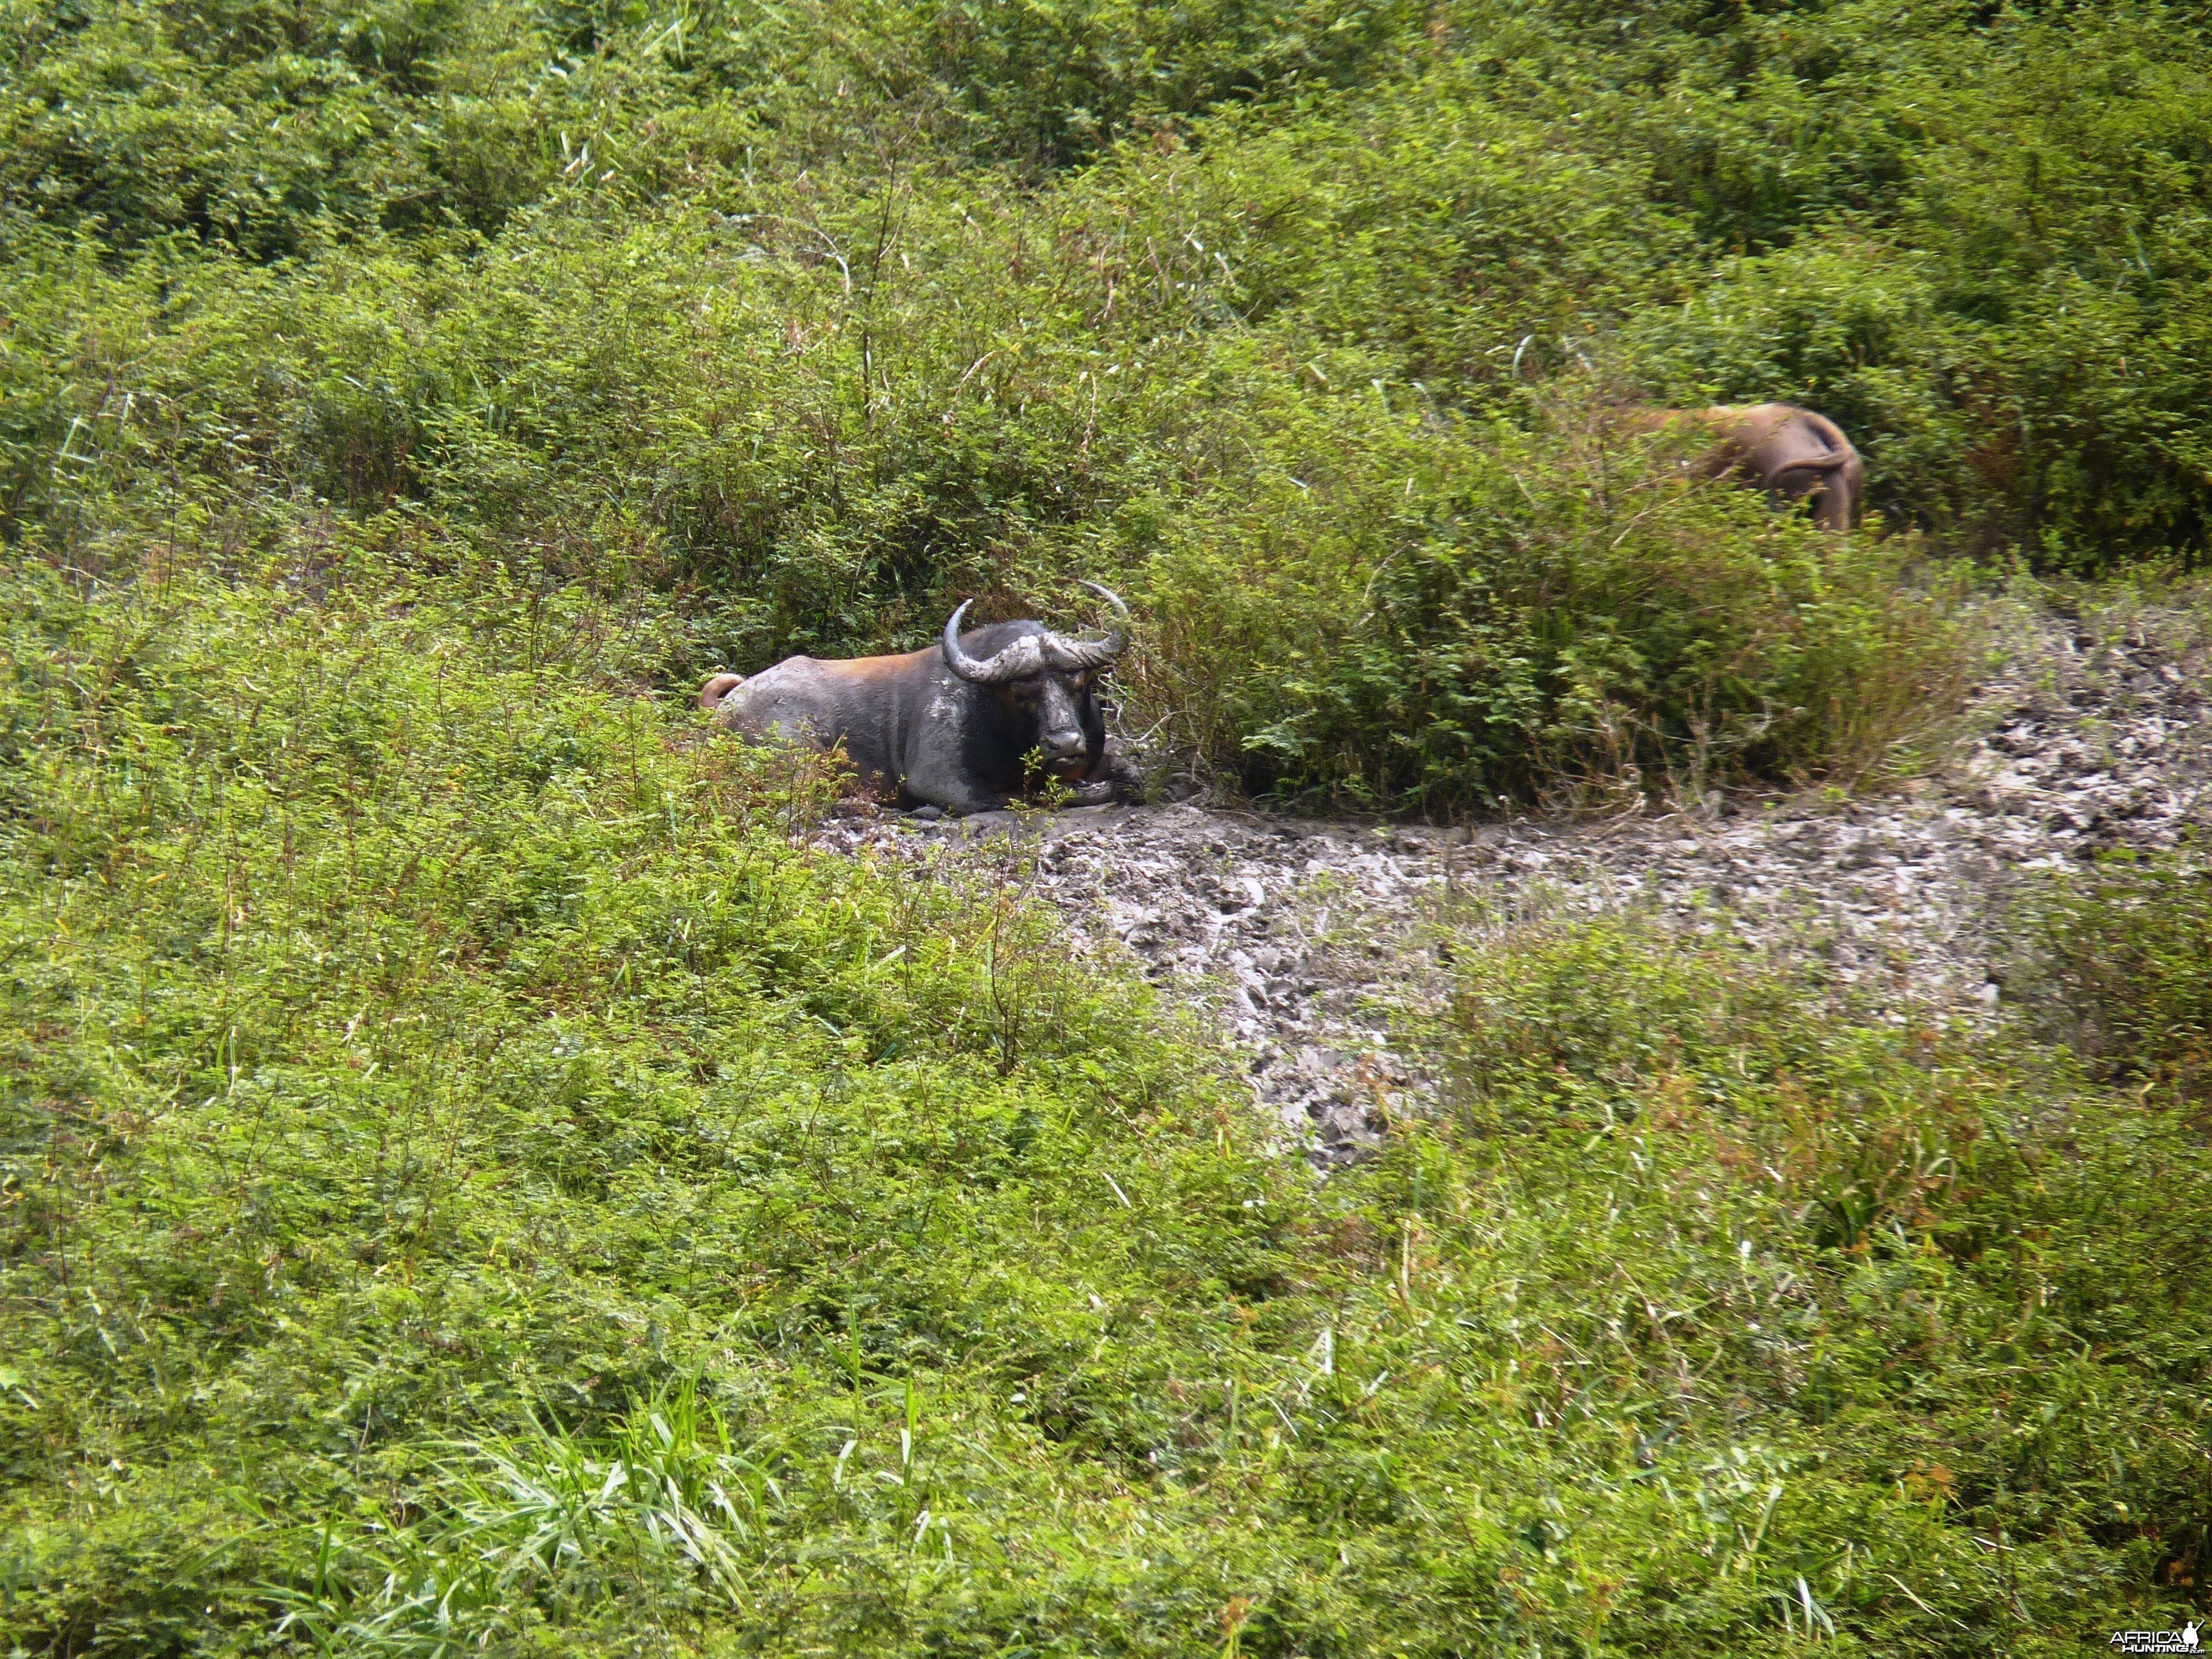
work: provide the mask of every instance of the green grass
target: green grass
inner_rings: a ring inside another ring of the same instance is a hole
[[[922,880],[806,847],[820,781],[706,734],[696,713],[636,695],[609,617],[407,572],[359,544],[325,549],[313,599],[286,581],[176,570],[113,589],[35,566],[9,579],[5,1091],[0,1097],[3,1626],[27,1653],[495,1651],[1436,1654],[1550,1650],[1717,1654],[1820,1643],[1869,1653],[2048,1652],[2185,1607],[2204,1561],[2206,1224],[2175,1198],[2204,1180],[2203,1139],[2158,1091],[2103,1091],[2057,1052],[1873,1018],[1816,981],[1638,923],[1455,921],[1456,999],[1410,1036],[1437,1057],[1447,1105],[1367,1167],[1317,1184],[1198,1040],[1120,969],[1073,957],[1008,869]]]
[[[893,1559],[935,1488],[897,1476],[883,1393],[918,1386],[958,1482],[1006,1477],[1033,1498],[1051,1446],[1078,1494],[1101,1503],[1175,1428],[1147,1392],[1244,1297],[1265,1309],[1297,1180],[1255,1152],[1242,1111],[1135,988],[1067,963],[1048,929],[988,883],[908,881],[793,847],[808,798],[730,745],[671,747],[685,727],[593,671],[523,661],[524,614],[456,613],[434,586],[359,590],[349,568],[315,605],[277,587],[177,580],[86,601],[42,569],[12,588],[8,1192],[9,1618],[43,1644],[164,1645],[214,1620],[257,1630],[266,1592],[333,1540],[325,1581],[365,1567],[459,1437],[540,1422],[591,1435],[677,1376],[705,1377],[793,1490],[811,1492],[855,1435],[850,1522]],[[1101,1373],[1085,1358],[1114,1326],[1123,1353]]]
[[[538,582],[682,592],[690,622],[645,668],[657,682],[925,641],[962,597],[999,614],[1064,611],[1081,575],[1126,586],[1146,623],[1142,717],[1183,760],[1255,793],[1437,813],[1694,772],[1778,782],[1859,778],[1949,703],[1963,657],[1932,561],[1966,556],[2078,574],[2202,556],[2207,530],[2207,33],[2186,8],[2136,3],[2054,13],[1871,1],[1709,15],[1689,4],[1601,17],[1577,4],[1073,6],[624,6],[22,4],[0,13],[0,252],[9,320],[0,368],[0,539],[84,557],[204,522],[267,552],[328,509],[357,518],[394,509]],[[1836,415],[1867,453],[1875,525],[1902,534],[1839,546],[1660,480],[1633,449],[1596,441],[1591,410],[1609,398],[1803,400]]]
[[[2200,884],[2184,861],[2086,871],[2019,911],[2021,1030],[1941,1030],[1645,922],[1455,919],[1457,1000],[1406,1023],[1445,1095],[1370,1166],[1317,1182],[1204,1033],[1024,900],[1021,863],[914,872],[810,848],[827,777],[714,738],[688,698],[708,670],[924,643],[952,607],[1060,617],[1082,575],[1125,589],[1140,617],[1125,691],[1174,763],[1253,795],[1411,813],[1881,778],[1954,710],[1976,657],[1972,565],[2136,574],[2201,560],[2208,525],[2206,27],[2187,8],[1428,4],[365,3],[9,2],[0,33],[0,1650],[37,1656],[416,1652],[1369,1655],[2051,1652],[2199,1607],[2208,1567]],[[1613,398],[1802,398],[1842,419],[1868,455],[1874,522],[1832,538],[1605,436]]]

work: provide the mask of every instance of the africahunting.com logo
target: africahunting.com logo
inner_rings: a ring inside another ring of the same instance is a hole
[[[2107,1645],[2112,1652],[2125,1655],[2198,1655],[2203,1651],[2200,1640],[2200,1625],[2192,1619],[2179,1630],[2123,1630],[2113,1632]]]

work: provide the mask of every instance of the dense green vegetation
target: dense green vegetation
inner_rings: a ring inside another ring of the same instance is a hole
[[[696,744],[617,680],[660,619],[489,599],[478,580],[410,577],[361,543],[326,549],[312,596],[295,580],[185,577],[88,589],[35,567],[9,586],[7,981],[0,1608],[27,1652],[607,1650],[1456,1654],[1528,1650],[1727,1653],[1818,1639],[1862,1652],[2069,1652],[2091,1630],[2185,1602],[2205,1559],[2206,1298],[2205,1149],[2185,1091],[2097,1088],[2059,1054],[1863,1018],[1820,983],[1637,925],[1458,921],[1460,994],[1432,1029],[1450,1111],[1325,1187],[1270,1152],[1238,1087],[1139,989],[1079,961],[990,873],[923,884],[795,844],[820,781],[728,744]]]
[[[2188,1091],[2098,1087],[2058,1054],[1865,1018],[1821,984],[1638,925],[1457,921],[1460,994],[1425,1041],[1448,1077],[1446,1118],[1406,1129],[1376,1165],[1322,1185],[1267,1146],[1237,1087],[1138,989],[1079,961],[990,873],[921,884],[795,845],[820,784],[731,744],[696,744],[617,680],[660,619],[488,598],[478,580],[410,577],[360,543],[327,549],[311,596],[295,580],[188,577],[88,590],[35,567],[9,586],[7,976],[2,1608],[28,1652],[623,1650],[1444,1654],[1528,1650],[1727,1653],[1818,1639],[1862,1652],[2071,1651],[2083,1632],[2185,1604],[2205,1559],[2206,1283],[2205,1150]]]
[[[1128,696],[1184,761],[1257,793],[1436,812],[1550,795],[1863,776],[1944,711],[1975,647],[1956,604],[1977,559],[2078,574],[2200,557],[2212,520],[2212,33],[2200,8],[1260,2],[460,3],[0,4],[0,1649],[39,1655],[411,1651],[1367,1654],[2073,1651],[2083,1637],[2201,1607],[2208,1537],[2203,945],[2212,910],[2185,863],[2103,867],[2030,896],[2012,985],[2042,1024],[1996,1038],[1875,1018],[1831,985],[1638,922],[1454,918],[1458,998],[1407,1035],[1435,1055],[1449,1111],[1327,1184],[1279,1151],[1207,1039],[1019,900],[1019,865],[921,881],[808,848],[826,778],[708,738],[685,699],[706,668],[920,641],[971,592],[997,614],[1064,609],[1079,574],[1125,586],[1144,624]],[[1875,522],[1845,539],[1674,477],[1607,422],[1628,398],[1803,398],[1844,421],[1869,459]]]
[[[1144,696],[1188,755],[1254,788],[1442,809],[1684,761],[1778,776],[1863,770],[1953,672],[1941,618],[1887,599],[1923,555],[2008,554],[2073,572],[2203,552],[2211,518],[2212,41],[2197,9],[2152,4],[2021,11],[1868,0],[1808,8],[1208,4],[646,6],[33,5],[7,9],[0,100],[0,240],[9,269],[0,531],[14,546],[129,543],[188,515],[200,543],[270,548],[331,512],[396,511],[538,581],[640,582],[687,593],[695,627],[647,669],[672,683],[787,653],[915,643],[967,593],[1006,608],[1063,607],[1079,572],[1124,581],[1152,624]],[[1929,538],[1835,545],[1660,478],[1592,428],[1597,406],[1626,397],[1805,399],[1839,417],[1866,449],[1879,520]],[[1850,686],[1882,688],[1870,717],[1838,706]]]
[[[2212,1081],[2212,966],[2203,944],[2212,934],[2212,893],[2203,869],[2194,860],[2115,855],[2084,871],[2063,872],[2041,882],[2011,918],[2010,940],[2030,1001],[2051,1035],[2068,1044],[2112,1079],[2170,1088],[2201,1102]]]

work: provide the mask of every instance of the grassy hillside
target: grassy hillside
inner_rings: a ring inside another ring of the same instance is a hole
[[[1425,1041],[1450,1078],[1447,1119],[1407,1129],[1378,1164],[1316,1188],[1297,1159],[1270,1155],[1238,1087],[1138,988],[1078,959],[994,880],[916,883],[795,844],[817,786],[727,744],[702,745],[607,678],[658,623],[407,575],[356,544],[299,576],[85,586],[35,568],[9,586],[5,1239],[5,1618],[27,1652],[604,1650],[1454,1654],[1527,1649],[1723,1653],[1814,1638],[1867,1652],[2071,1651],[2085,1630],[2183,1605],[2203,1558],[2207,1224],[2173,1199],[2207,1177],[2191,1091],[2098,1085],[2057,1054],[1861,1020],[1824,987],[1633,926],[1461,924],[1462,995]],[[2107,975],[2100,1009],[2182,1002],[2172,971]],[[2036,935],[2104,954],[2058,894]]]
[[[2212,1540],[2207,1468],[2202,884],[2179,864],[2088,871],[2021,909],[2019,982],[2041,1024],[1997,1037],[1875,1018],[1832,985],[1642,924],[1458,916],[1452,1007],[1407,1027],[1444,1079],[1445,1112],[1326,1184],[1273,1145],[1230,1060],[1118,966],[1077,957],[1007,868],[915,879],[808,849],[827,780],[709,738],[687,697],[706,668],[921,641],[969,594],[996,615],[1064,612],[1077,574],[1125,586],[1143,623],[1127,695],[1183,761],[1254,793],[1439,813],[1554,794],[1863,776],[1946,709],[1977,648],[1959,604],[1980,562],[2077,575],[2198,559],[2212,519],[2206,282],[2212,40],[2201,9],[1386,4],[69,5],[0,2],[0,1646],[34,1655],[513,1652],[1354,1655],[2058,1652],[2201,1606]],[[1607,438],[1611,400],[1778,397],[1830,410],[1869,458],[1875,522],[1832,538]]]
[[[693,624],[648,671],[673,683],[788,653],[912,644],[971,592],[1007,610],[1064,605],[1077,573],[1121,580],[1152,624],[1145,699],[1188,756],[1255,790],[1447,810],[1662,761],[1790,776],[1863,769],[1946,676],[1941,621],[1885,598],[1923,554],[2009,556],[2071,573],[2203,552],[2212,495],[2207,322],[2212,42],[2197,10],[2144,4],[2053,13],[1866,2],[1796,9],[1109,4],[272,8],[10,7],[0,106],[0,249],[9,268],[0,531],[12,545],[134,543],[185,510],[217,547],[277,548],[319,513],[398,512],[535,580],[683,591]],[[1589,432],[1593,404],[1631,397],[1806,399],[1842,419],[1868,453],[1877,520],[1932,537],[1836,547],[1656,478]],[[1841,708],[1839,688],[1878,685],[1875,719]]]
[[[29,1653],[580,1651],[1723,1653],[1818,1641],[1865,1653],[2071,1652],[2082,1632],[2185,1608],[2205,1556],[2206,1221],[2185,1203],[2209,1174],[2193,1087],[2147,1087],[2114,1044],[2109,1086],[2051,1049],[1864,1018],[1827,986],[1637,925],[1458,921],[1459,996],[1420,1041],[1448,1078],[1444,1118],[1406,1128],[1377,1164],[1317,1187],[1297,1158],[1270,1154],[1243,1091],[1138,988],[1080,959],[988,873],[923,884],[796,843],[817,785],[727,744],[704,745],[606,678],[656,618],[485,600],[476,585],[408,576],[356,544],[293,580],[178,578],[88,588],[36,568],[10,584],[6,973],[3,1610]],[[2084,932],[2128,910],[2066,891],[2038,913],[2035,939],[2112,963],[2094,1008],[2112,1029],[2147,1030],[2192,993]],[[2143,961],[2205,927],[2203,904],[2147,913]]]

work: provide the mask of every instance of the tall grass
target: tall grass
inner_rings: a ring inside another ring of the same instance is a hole
[[[667,683],[787,655],[914,647],[964,597],[1000,613],[1051,611],[1082,574],[1136,590],[1154,652],[1147,714],[1190,760],[1249,789],[1399,810],[1449,811],[1602,769],[1601,788],[1696,769],[1770,781],[1860,775],[1960,672],[1928,556],[1995,556],[2077,573],[2201,554],[2206,526],[2200,344],[2203,30],[2180,9],[1986,20],[1860,0],[1823,11],[1817,37],[1784,16],[1588,18],[1577,9],[1206,7],[1165,38],[1147,8],[1089,4],[1023,20],[841,3],[811,8],[397,16],[313,7],[280,26],[248,7],[169,14],[97,6],[69,27],[16,21],[1,219],[11,323],[0,425],[0,534],[85,554],[105,536],[156,538],[201,516],[279,545],[300,514],[403,512],[534,582],[681,592],[692,626],[650,668]],[[1555,416],[1601,391],[1673,402],[1797,398],[1834,412],[1868,453],[1877,524],[1923,542],[1827,547],[1709,499],[1651,505],[1629,486],[1640,457]]]
[[[1460,994],[1441,1023],[1408,1027],[1447,1082],[1447,1115],[1406,1126],[1376,1164],[1317,1183],[1205,1047],[1112,964],[1077,957],[1007,870],[920,878],[809,850],[816,784],[628,684],[653,623],[415,569],[397,552],[334,536],[300,582],[167,561],[117,588],[39,565],[9,574],[1,1106],[1,1620],[29,1653],[583,1650],[1437,1654],[1559,1646],[1708,1653],[1816,1639],[1871,1652],[2062,1651],[2086,1628],[2172,1620],[2204,1559],[2201,1225],[2170,1199],[2202,1179],[2200,1137],[2154,1095],[2105,1091],[2061,1054],[1856,1008],[1829,987],[1641,925],[1451,919]]]
[[[2171,4],[2034,13],[1844,0],[1820,11],[1435,4],[466,6],[84,3],[0,13],[0,1645],[27,1654],[735,1651],[968,1654],[2052,1653],[2196,1606],[2206,1570],[2203,1180],[2185,866],[2093,872],[2027,912],[2063,1048],[1953,1030],[1639,923],[1452,919],[1460,988],[1444,1018],[1407,1020],[1449,1097],[1369,1167],[1317,1182],[1202,1036],[1024,898],[1022,865],[899,866],[816,849],[826,775],[714,737],[687,698],[707,669],[925,643],[957,599],[1051,617],[1082,574],[1125,587],[1142,619],[1129,690],[1182,762],[1255,794],[1431,812],[1879,774],[1960,687],[1960,555],[2075,571],[2201,556],[2205,532],[2203,20]],[[1801,398],[1841,417],[1869,455],[1876,524],[1830,538],[1597,434],[1619,398]]]
[[[434,1478],[439,1508],[414,1526],[379,1527],[356,1539],[327,1524],[307,1583],[272,1586],[272,1600],[285,1609],[274,1634],[301,1630],[322,1650],[437,1655],[468,1651],[524,1633],[538,1611],[557,1620],[647,1591],[743,1613],[746,1570],[757,1558],[764,1515],[782,1494],[753,1449],[737,1450],[722,1415],[686,1384],[664,1387],[617,1418],[605,1450],[529,1413],[519,1431],[457,1443]]]

